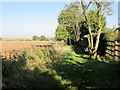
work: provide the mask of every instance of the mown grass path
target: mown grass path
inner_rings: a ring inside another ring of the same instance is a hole
[[[62,77],[63,78],[71,81],[71,82],[70,86],[75,87],[77,86],[79,88],[94,89],[95,87],[95,89],[104,88],[120,88],[120,80],[119,73],[120,75],[119,69],[114,62],[108,60],[108,61],[103,60],[105,59],[95,60],[91,59],[89,56],[84,54],[85,55],[81,55],[75,54],[73,51],[72,53],[68,53],[64,54],[63,59],[63,60],[60,64],[56,65],[55,69]]]

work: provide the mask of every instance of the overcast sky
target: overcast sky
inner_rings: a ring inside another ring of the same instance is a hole
[[[44,35],[48,37],[54,37],[55,35],[55,30],[58,24],[57,19],[59,14],[64,7],[64,5],[68,3],[69,2],[1,2],[0,5],[0,15],[2,15],[0,19],[2,19],[2,21],[0,25],[0,29],[2,26],[2,37],[9,38],[30,38],[34,35]],[[112,16],[107,17],[107,27],[111,27],[115,26],[118,27],[118,4],[116,3],[115,2],[112,6],[114,12]]]

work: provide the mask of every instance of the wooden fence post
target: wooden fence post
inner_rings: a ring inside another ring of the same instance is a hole
[[[114,60],[117,61],[118,61],[118,43],[116,39],[115,41],[114,44],[115,42],[114,47]]]
[[[115,60],[114,59],[114,55],[115,47],[115,44],[113,40],[111,43],[111,59]]]

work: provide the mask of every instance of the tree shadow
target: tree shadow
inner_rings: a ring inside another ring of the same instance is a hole
[[[77,90],[88,89],[92,89],[111,88],[120,88],[120,80],[119,73],[115,71],[119,68],[115,67],[115,64],[103,62],[103,61],[94,60],[87,55],[77,54],[79,55],[72,55],[69,53],[64,55],[61,61],[54,62],[54,60],[48,65],[47,70],[42,70],[41,68],[43,67],[36,67],[32,69],[27,68],[25,58],[24,58],[21,56],[20,55],[18,61],[12,60],[2,60],[2,64],[3,70],[2,68],[3,80],[3,89],[13,88],[17,88],[34,89],[32,88],[41,89],[54,89],[52,88],[68,89],[73,88]]]
[[[19,88],[24,89],[47,89],[58,88],[65,89],[59,84],[61,83],[52,76],[54,75],[49,74],[49,72],[48,71],[44,71],[44,72],[39,69],[41,68],[36,67],[32,70],[31,70],[27,68],[26,67],[25,60],[21,59],[24,61],[18,60],[20,61],[11,60],[7,61],[9,60],[2,60],[2,82],[3,86],[2,89],[18,89],[16,88],[21,89]]]
[[[79,56],[79,58],[84,59],[87,61],[83,63],[82,63],[76,60],[70,58],[66,59],[59,63],[56,63],[56,67],[55,65],[51,68],[53,69],[64,79],[70,80],[72,83],[68,86],[75,87],[80,90],[83,89],[89,89],[87,90],[91,89],[95,89],[108,88],[120,88],[120,80],[119,73],[115,71],[119,70],[118,69],[115,65],[116,64],[111,63],[107,63],[102,61],[94,60],[88,56],[89,57]]]
[[[84,48],[85,47],[79,46],[81,47],[72,46],[72,48],[76,54],[81,54],[85,53]]]

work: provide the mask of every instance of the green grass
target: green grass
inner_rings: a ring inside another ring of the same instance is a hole
[[[71,85],[70,85],[71,87],[90,88],[120,88],[119,83],[120,85],[120,79],[118,71],[117,73],[118,69],[119,68],[117,68],[115,63],[114,63],[109,60],[103,60],[105,59],[101,60],[100,59],[98,60],[94,60],[87,55],[75,54],[75,52],[68,52],[70,53],[65,53],[63,56],[63,60],[52,69],[55,69],[63,78],[71,81]]]
[[[117,65],[116,64],[116,63],[110,60],[107,60],[103,57],[101,57],[97,60],[93,60],[89,55],[85,54],[77,54],[72,50],[68,50],[68,51],[63,53],[61,57],[61,58],[57,55],[55,51],[43,50],[45,51],[43,52],[41,51],[33,53],[27,52],[24,53],[23,56],[19,57],[19,60],[17,61],[3,61],[3,70],[3,79],[4,87],[9,88],[17,87],[26,88],[53,88],[72,89],[76,89],[74,90],[81,89],[90,89],[109,88],[120,88],[120,78]],[[37,59],[37,64],[38,65],[34,66],[34,69],[30,69],[27,65],[26,59]],[[41,59],[46,60],[46,63],[39,63],[43,60]],[[23,71],[19,70],[16,64],[19,65],[22,70]],[[5,67],[6,67],[10,70],[6,71]],[[61,60],[56,60],[56,59],[60,59]],[[47,60],[51,60],[51,62],[49,61]]]

